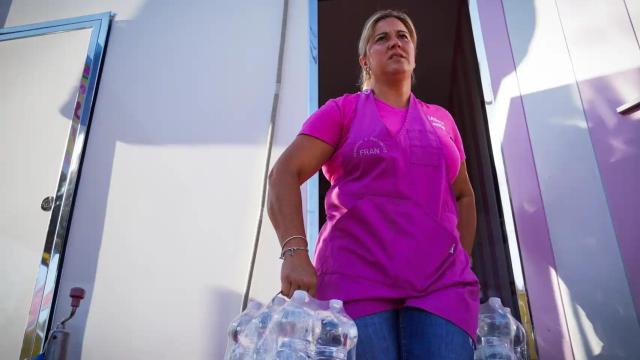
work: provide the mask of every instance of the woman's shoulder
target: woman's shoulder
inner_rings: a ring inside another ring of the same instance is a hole
[[[361,92],[355,93],[347,93],[335,98],[330,99],[322,106],[333,108],[332,110],[336,111],[343,123],[347,123],[352,118],[356,108]]]
[[[457,129],[455,121],[449,111],[445,108],[441,106],[436,104],[432,104],[424,102],[418,99],[418,100],[423,112],[432,123],[438,123],[444,125],[447,130]]]
[[[335,98],[328,100],[327,103],[331,102],[335,103],[338,108],[343,112],[347,112],[356,108],[361,92],[356,93],[347,93]]]
[[[452,118],[452,117],[448,110],[440,105],[428,103],[423,101],[419,99],[417,99],[422,109],[426,114],[435,115],[443,115],[447,117]]]
[[[310,135],[319,139],[335,147],[339,144],[345,128],[348,128],[354,113],[358,98],[357,94],[345,94],[339,97],[329,99],[306,120],[301,129],[300,134]]]

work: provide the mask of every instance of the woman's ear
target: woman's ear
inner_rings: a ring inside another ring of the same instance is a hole
[[[362,68],[367,68],[367,61],[365,56],[360,56],[359,58],[359,62]]]

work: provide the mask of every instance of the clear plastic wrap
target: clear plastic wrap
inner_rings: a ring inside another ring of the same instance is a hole
[[[254,302],[230,324],[228,333],[229,340],[224,360],[338,360],[355,359],[355,348],[357,341],[357,329],[355,323],[346,313],[340,300],[320,301],[312,298],[305,291],[296,291],[290,300],[278,294],[266,307]]]

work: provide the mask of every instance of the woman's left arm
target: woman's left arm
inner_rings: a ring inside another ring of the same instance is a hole
[[[458,215],[458,219],[457,228],[459,232],[462,245],[467,253],[471,256],[472,251],[475,238],[476,226],[476,219],[475,196],[467,172],[466,162],[462,162],[459,172],[453,184],[453,188],[456,199]]]

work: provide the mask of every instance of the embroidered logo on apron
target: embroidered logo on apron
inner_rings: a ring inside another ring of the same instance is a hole
[[[444,122],[440,120],[433,116],[429,115],[428,118],[434,126],[438,127],[443,130],[446,130]]]
[[[354,158],[364,158],[378,156],[388,151],[384,143],[378,139],[374,137],[366,137],[357,143],[354,148],[353,154]]]

